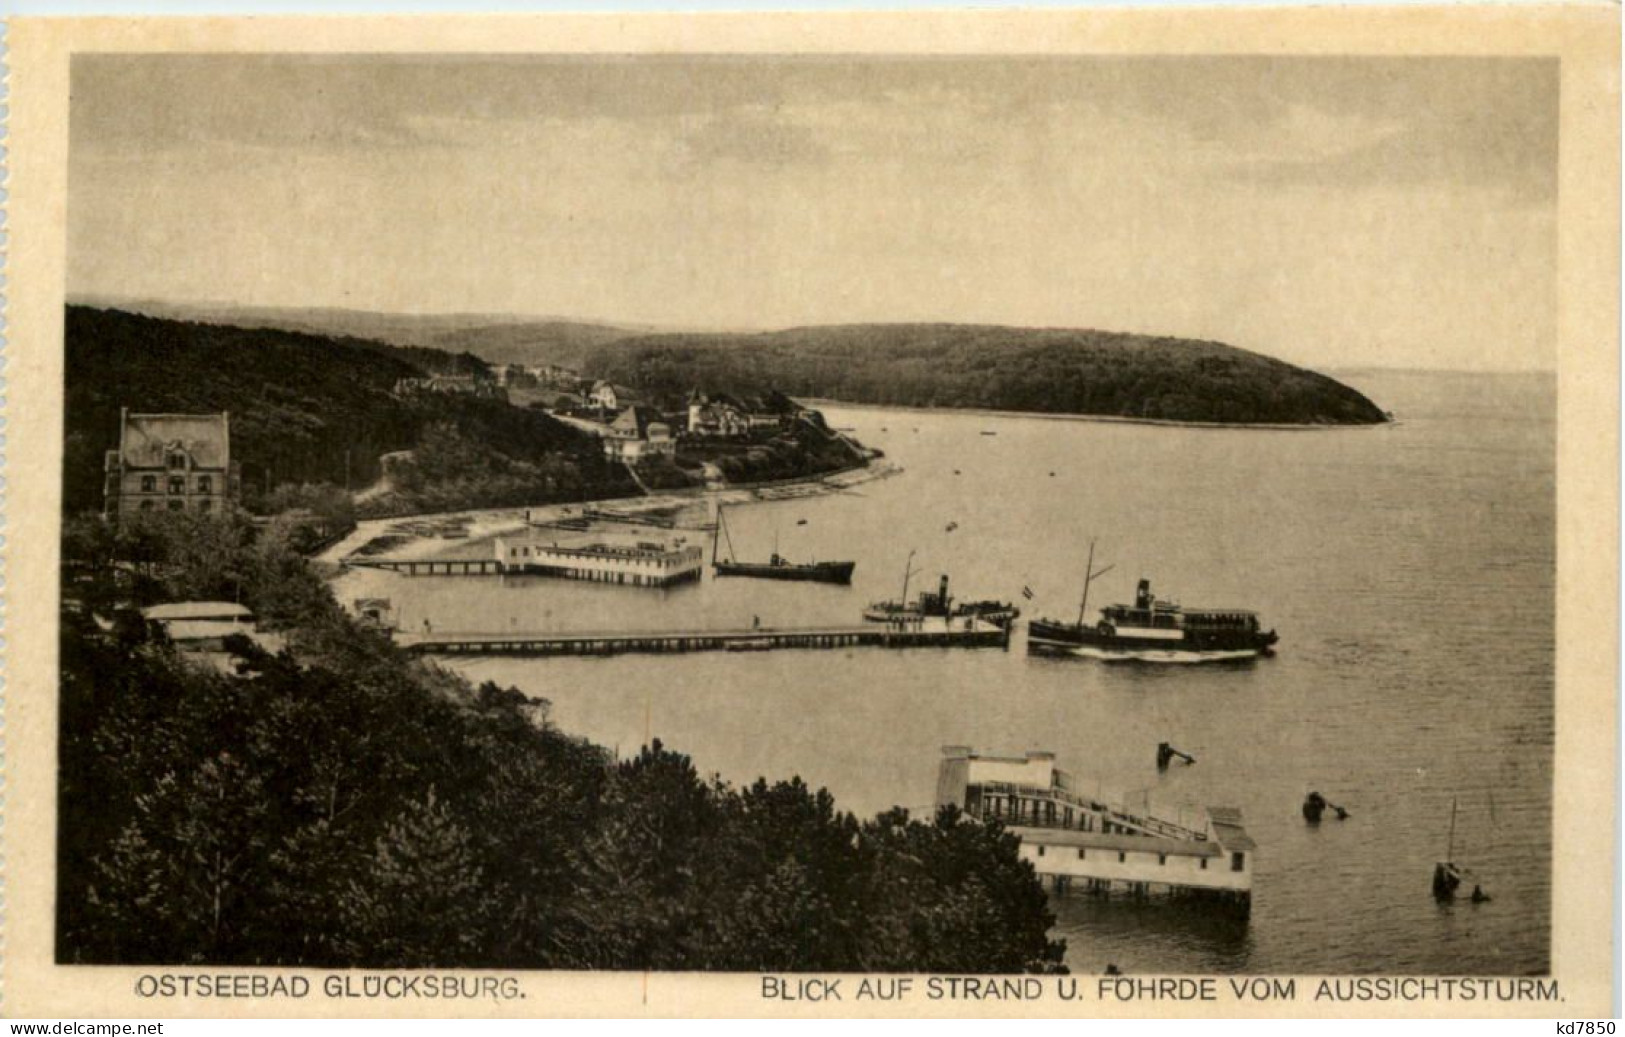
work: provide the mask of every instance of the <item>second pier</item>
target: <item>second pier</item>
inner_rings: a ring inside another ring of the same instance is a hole
[[[509,633],[491,634],[446,632],[396,633],[395,642],[411,651],[426,654],[562,656],[580,655],[597,656],[630,653],[666,653],[712,651],[762,651],[784,649],[839,649],[852,647],[911,648],[1008,648],[1010,631],[990,623],[979,620],[907,630],[870,624],[856,627],[764,628],[741,630],[669,631],[610,633]]]

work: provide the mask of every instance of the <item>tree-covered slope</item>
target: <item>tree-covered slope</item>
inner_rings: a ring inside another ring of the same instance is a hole
[[[634,490],[623,472],[604,465],[596,440],[539,412],[512,407],[500,400],[439,393],[403,399],[390,394],[398,379],[482,366],[475,356],[424,349],[401,349],[368,341],[178,321],[72,306],[66,313],[65,506],[70,512],[101,507],[103,453],[117,444],[120,407],[137,412],[231,412],[232,459],[241,462],[246,489],[257,493],[286,482],[365,486],[378,478],[380,455],[454,439],[466,446],[458,472],[438,471],[441,483],[455,476],[465,484],[437,504],[508,504],[516,501],[492,499],[487,490],[537,503],[550,499],[577,499],[588,489],[608,495]],[[424,457],[425,465],[435,467],[441,459]]]
[[[163,319],[241,328],[278,330],[331,338],[353,338],[400,347],[415,347],[456,352],[477,346],[479,355],[491,363],[558,364],[575,367],[593,345],[633,335],[668,330],[644,325],[617,326],[565,317],[487,313],[395,313],[327,307],[285,307],[83,296],[71,300],[86,307],[117,310]]]
[[[632,337],[595,348],[586,367],[591,375],[629,384],[662,398],[676,399],[694,387],[737,393],[759,392],[771,386],[793,396],[817,396],[870,404],[989,409],[1199,422],[1323,425],[1377,423],[1386,420],[1382,411],[1361,393],[1328,377],[1264,356],[1215,342],[1082,330],[1033,329],[972,325],[853,325],[799,328],[763,334],[667,334]]]
[[[1062,971],[1063,944],[1047,936],[1055,920],[1034,870],[999,824],[965,823],[954,810],[914,820],[899,808],[861,820],[797,777],[730,786],[654,740],[626,760],[556,728],[545,701],[489,682],[476,686],[351,621],[310,566],[272,531],[256,536],[241,516],[154,513],[116,526],[92,519],[65,524],[62,555],[70,564],[60,625],[57,961],[78,964],[364,968],[452,968],[994,973]],[[289,648],[273,656],[239,635],[228,643],[234,663],[217,670],[178,650],[121,603],[236,598],[277,629]]]
[[[433,344],[442,349],[474,352],[494,364],[513,363],[526,365],[555,364],[576,368],[599,346],[627,337],[636,332],[606,325],[569,321],[527,321],[515,323],[496,323],[444,332],[435,337]]]

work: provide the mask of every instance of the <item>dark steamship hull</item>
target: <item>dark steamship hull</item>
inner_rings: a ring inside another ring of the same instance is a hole
[[[820,562],[805,564],[782,564],[727,562],[719,561],[713,564],[717,577],[738,577],[824,583],[845,585],[850,583],[856,562]]]

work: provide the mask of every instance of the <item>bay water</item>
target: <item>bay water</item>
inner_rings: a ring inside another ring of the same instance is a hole
[[[826,419],[883,451],[902,473],[829,496],[734,506],[724,513],[733,550],[742,559],[856,559],[851,587],[715,578],[663,591],[535,578],[414,577],[357,569],[337,580],[339,598],[391,597],[407,630],[608,631],[856,624],[866,602],[899,595],[911,550],[910,596],[949,573],[955,597],[1012,600],[1025,610],[1009,649],[790,651],[568,659],[462,658],[446,661],[474,681],[494,680],[549,699],[556,724],[628,755],[654,737],[734,784],[799,775],[862,816],[899,805],[928,814],[944,744],[1012,754],[1040,748],[1104,797],[1191,822],[1202,805],[1239,806],[1258,845],[1252,913],[1245,919],[1165,903],[1070,897],[1052,899],[1074,971],[1196,972],[1534,974],[1549,969],[1555,540],[1555,382],[1551,376],[1375,371],[1341,375],[1399,419],[1386,427],[1315,430],[1214,429],[826,404]],[[1187,606],[1254,608],[1282,637],[1275,657],[1239,664],[1163,665],[1028,656],[1023,627],[1032,615],[1077,620],[1091,539],[1098,570],[1087,610],[1132,599],[1137,579]],[[1445,856],[1453,800],[1456,806],[1454,859],[1471,867],[1495,899],[1438,906],[1429,895],[1432,864]],[[1298,808],[1311,789],[1351,811],[1348,819],[1307,826]],[[1154,750],[1164,740],[1197,758],[1159,774]]]

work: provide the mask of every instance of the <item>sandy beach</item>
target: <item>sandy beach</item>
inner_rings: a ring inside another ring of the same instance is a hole
[[[835,493],[855,492],[855,486],[898,474],[902,469],[884,458],[875,458],[862,466],[815,477],[716,489],[658,493],[640,497],[462,511],[362,520],[350,534],[318,554],[317,561],[339,566],[369,543],[384,537],[404,538],[370,558],[392,560],[485,557],[491,540],[534,524],[579,519],[589,512],[594,522],[612,522],[617,517],[641,521],[657,515],[671,520],[676,527],[693,528],[710,523],[713,505],[796,499]],[[466,536],[444,537],[434,527],[459,526]]]

